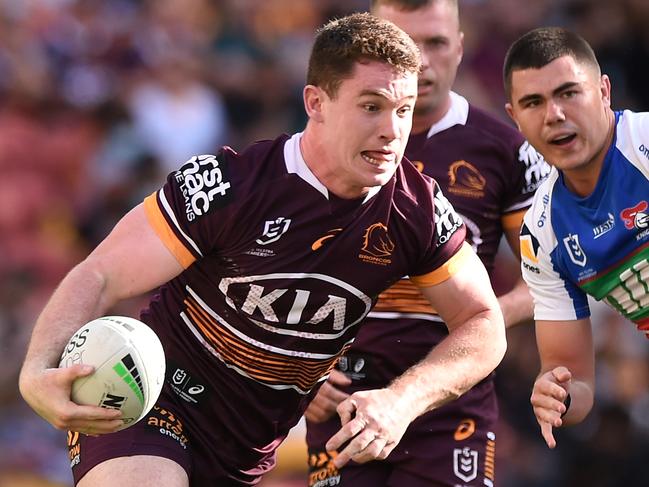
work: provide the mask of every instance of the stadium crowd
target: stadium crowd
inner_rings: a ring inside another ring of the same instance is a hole
[[[314,30],[329,18],[367,9],[367,0],[24,0],[0,0],[0,343],[0,487],[71,485],[64,435],[37,417],[20,399],[16,379],[34,319],[57,281],[110,231],[117,218],[161,184],[165,175],[193,154],[210,153],[226,140],[236,149],[281,131],[292,133],[304,124],[301,93],[304,68]],[[509,330],[509,350],[497,373],[502,418],[498,433],[497,476],[499,487],[532,487],[649,485],[649,475],[643,457],[649,442],[649,346],[633,327],[602,306],[595,305],[594,322],[597,346],[598,404],[584,424],[557,432],[558,449],[548,450],[539,434],[528,398],[539,367],[532,325]],[[543,25],[562,25],[574,29],[592,44],[605,72],[614,80],[613,107],[649,110],[649,28],[649,3],[645,0],[537,0],[523,4],[516,0],[460,0],[462,28],[465,33],[465,55],[454,89],[478,105],[505,119],[501,63],[509,42],[530,28]],[[280,457],[279,471],[261,484],[289,485],[280,475],[292,476],[296,485],[305,485],[306,453],[303,458]],[[114,312],[137,316],[141,302],[133,302]],[[503,258],[501,290],[508,286],[506,269],[515,263]]]

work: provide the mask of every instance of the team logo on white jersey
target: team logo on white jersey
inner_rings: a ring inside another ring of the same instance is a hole
[[[635,228],[641,230],[647,229],[649,226],[649,213],[648,215],[649,204],[643,200],[633,207],[624,209],[620,212],[620,216],[623,220],[625,227],[630,230]]]
[[[469,482],[473,480],[477,477],[478,463],[478,451],[465,447],[463,448],[455,448],[453,454],[453,466],[455,475],[464,482]]]
[[[564,237],[563,242],[570,258],[573,263],[582,267],[585,267],[587,260],[587,258],[583,250],[580,245],[579,240],[579,236],[570,234],[568,236]]]
[[[291,222],[291,220],[283,217],[279,217],[274,220],[269,220],[265,222],[262,236],[255,241],[261,245],[267,245],[278,240],[283,234],[287,232]]]

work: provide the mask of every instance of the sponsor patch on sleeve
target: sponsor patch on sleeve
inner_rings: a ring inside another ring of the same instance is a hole
[[[526,140],[520,147],[518,151],[518,158],[520,162],[524,164],[526,168],[525,173],[525,182],[522,191],[523,194],[533,193],[549,175],[551,168],[540,153]]]
[[[217,155],[202,155],[191,157],[175,174],[175,179],[179,186],[185,201],[185,213],[188,221],[193,222],[198,218],[207,214],[214,209],[224,207],[232,201],[232,190],[228,172],[227,160],[223,154]]]
[[[463,223],[462,219],[455,211],[453,207],[441,191],[438,186],[435,187],[434,202],[435,208],[434,208],[436,231],[438,237],[436,246],[438,247],[449,241],[451,237],[456,231],[462,227]]]
[[[539,251],[540,245],[537,239],[530,231],[525,222],[522,226],[520,234],[520,247],[522,266],[528,271],[536,274],[540,274],[539,261]]]

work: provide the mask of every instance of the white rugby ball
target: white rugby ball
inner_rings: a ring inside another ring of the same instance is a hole
[[[152,329],[140,321],[129,317],[117,316],[105,316],[89,322],[80,328],[69,340],[62,354],[59,367],[67,367],[78,364],[88,364],[95,367],[95,371],[88,376],[79,378],[72,384],[71,401],[83,405],[93,405],[121,410],[124,422],[123,429],[142,419],[150,410],[158,398],[163,386],[165,377],[165,357],[162,345],[158,337]]]

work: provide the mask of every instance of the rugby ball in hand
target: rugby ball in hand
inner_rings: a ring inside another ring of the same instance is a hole
[[[129,317],[117,316],[106,316],[91,321],[80,328],[69,340],[62,354],[59,367],[68,367],[78,364],[91,365],[96,369],[91,375],[76,379],[72,386],[71,397],[72,401],[81,405],[92,405],[120,410],[125,424],[119,429],[123,429],[138,421],[148,413],[157,400],[162,389],[165,377],[165,357],[162,345],[158,337],[152,329],[140,321]]]

